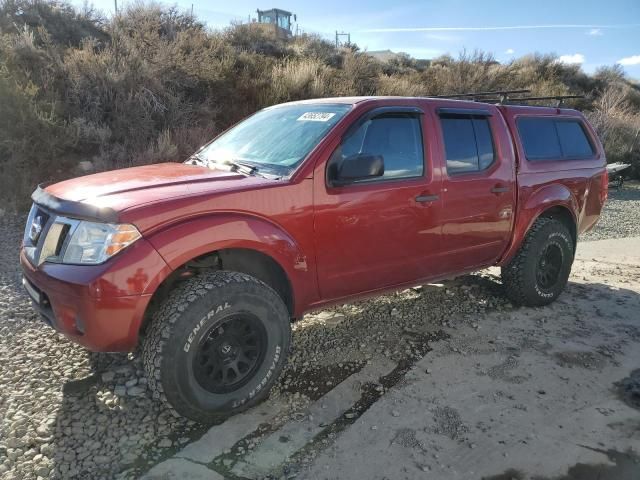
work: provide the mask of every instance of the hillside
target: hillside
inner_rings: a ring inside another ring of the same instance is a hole
[[[617,66],[599,69],[594,75],[586,75],[578,66],[559,63],[554,55],[531,54],[502,65],[485,52],[462,53],[457,59],[447,56],[420,63],[403,54],[383,62],[354,47],[338,49],[318,37],[306,35],[287,41],[268,38],[262,33],[237,24],[222,31],[212,31],[186,13],[153,4],[137,4],[108,20],[90,9],[79,11],[64,3],[29,0],[0,0],[0,192],[6,208],[23,208],[36,184],[94,171],[185,158],[213,135],[255,110],[279,102],[314,97],[349,95],[425,95],[500,89],[530,88],[533,95],[584,94],[586,98],[572,104],[586,112],[604,140],[609,161],[632,161],[634,176],[640,176],[640,87],[625,77],[623,70]]]

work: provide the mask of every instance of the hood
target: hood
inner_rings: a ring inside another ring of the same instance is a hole
[[[117,212],[139,205],[200,193],[222,191],[265,181],[259,177],[249,177],[233,172],[211,169],[206,167],[176,163],[164,163],[104,172],[63,181],[44,188],[46,193],[67,203],[82,204],[99,209],[106,209]]]

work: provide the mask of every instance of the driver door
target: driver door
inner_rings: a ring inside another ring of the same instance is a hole
[[[440,200],[440,182],[433,179],[425,153],[425,135],[423,129],[423,115],[418,109],[406,107],[383,107],[372,111],[360,118],[347,132],[329,160],[317,168],[314,177],[315,235],[319,287],[322,299],[334,299],[409,282],[436,274],[436,262],[431,261],[439,254],[440,224],[439,218]],[[355,181],[346,185],[335,186],[328,180],[327,169],[331,172],[333,164],[348,161],[358,154],[382,156],[385,168],[383,176]]]

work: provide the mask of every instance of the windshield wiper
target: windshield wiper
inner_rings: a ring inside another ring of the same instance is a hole
[[[209,162],[205,159],[202,157],[196,152],[197,153],[194,153],[187,159],[185,163],[189,162],[190,163],[196,165],[208,166]]]
[[[229,161],[225,163],[231,166],[233,171],[248,175],[251,175],[258,172],[258,168],[254,165],[242,162],[236,161]]]
[[[282,175],[276,175],[265,172],[263,174],[255,164],[239,160],[226,160],[224,161],[208,160],[204,158],[197,153],[193,153],[185,163],[190,163],[204,166],[210,168],[214,167],[215,165],[227,167],[231,171],[240,173],[249,176],[256,174],[264,178],[275,179],[279,179]]]
[[[189,157],[187,161],[193,164],[197,164],[211,168],[214,165],[223,165],[228,167],[231,171],[238,172],[243,174],[250,175],[257,172],[258,168],[254,165],[242,162],[236,161],[226,161],[222,162],[218,161],[212,161],[205,158],[201,156],[196,152]]]

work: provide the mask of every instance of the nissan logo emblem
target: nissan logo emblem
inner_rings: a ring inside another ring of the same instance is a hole
[[[30,228],[29,237],[32,242],[36,242],[43,228],[42,224],[43,220],[42,216],[38,215],[33,220]]]

